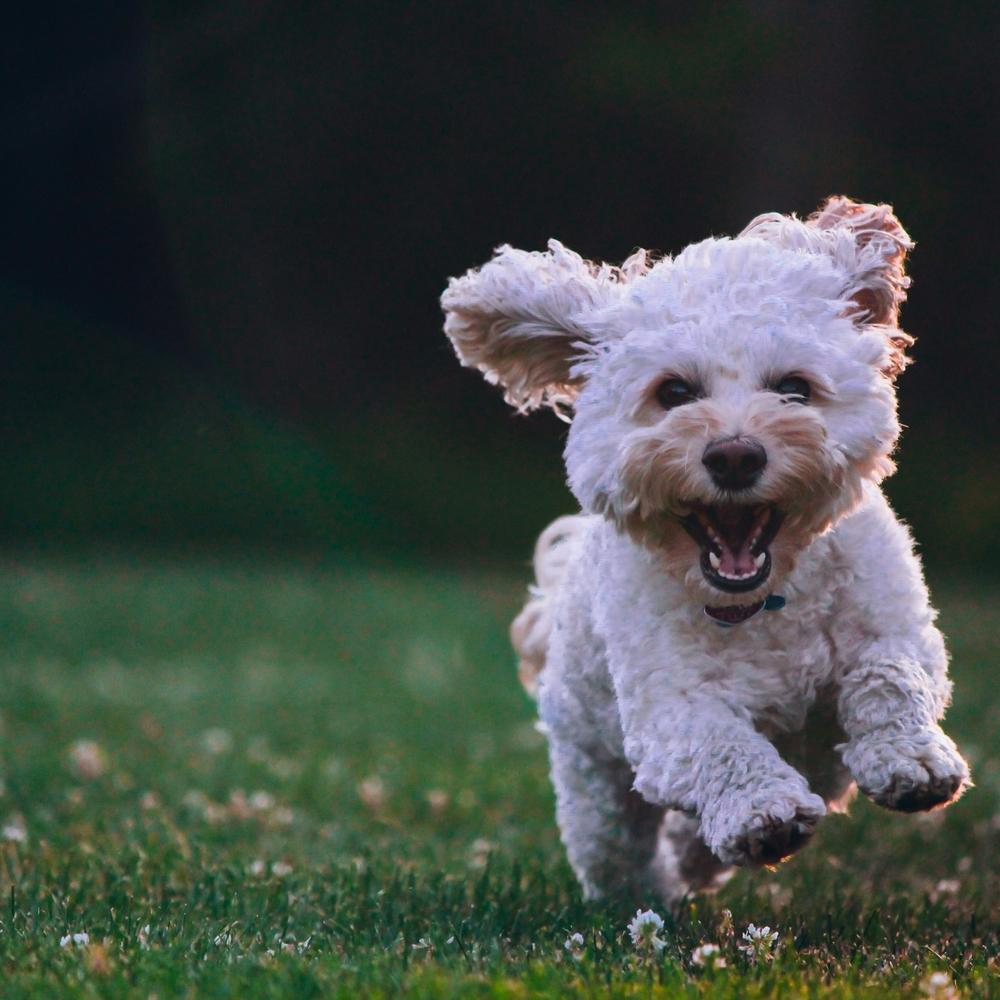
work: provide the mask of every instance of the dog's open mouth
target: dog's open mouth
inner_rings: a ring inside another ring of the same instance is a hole
[[[728,593],[742,593],[754,590],[766,581],[772,569],[769,548],[781,525],[782,515],[773,504],[746,505],[728,503],[711,505],[694,504],[690,514],[680,522],[701,548],[700,566],[705,579],[714,587]]]

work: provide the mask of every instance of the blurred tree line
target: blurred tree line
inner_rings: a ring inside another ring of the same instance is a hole
[[[806,5],[785,0],[715,5],[612,4],[565,0],[522,4],[279,3],[238,0],[155,1],[12,14],[3,40],[5,221],[0,240],[2,510],[7,541],[284,544],[473,557],[524,555],[545,519],[572,507],[558,460],[565,428],[548,415],[516,419],[476,375],[459,369],[440,330],[437,298],[448,276],[484,261],[499,242],[537,249],[552,235],[590,257],[619,261],[639,245],[672,252],[711,233],[734,233],[762,210],[809,212],[830,192],[892,202],[917,243],[904,326],[918,337],[915,366],[900,381],[906,434],[891,494],[936,565],[991,570],[1000,549],[994,521],[1000,484],[993,390],[1000,347],[990,311],[996,7],[983,2]]]

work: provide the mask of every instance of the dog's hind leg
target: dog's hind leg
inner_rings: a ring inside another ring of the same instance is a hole
[[[638,900],[654,895],[673,905],[690,893],[719,889],[734,870],[714,856],[701,838],[697,820],[646,801],[631,787],[635,775],[625,762],[611,760],[601,752],[589,753],[572,744],[553,743],[551,750],[559,827],[569,858],[588,899],[631,896]]]
[[[722,887],[735,869],[719,860],[709,849],[700,835],[698,820],[676,810],[667,809],[660,832],[660,839],[654,869],[661,895],[669,903],[675,903],[690,893],[711,892]]]
[[[543,531],[536,544],[533,559],[536,581],[530,592],[530,599],[512,623],[510,629],[511,642],[518,656],[518,672],[520,680],[530,695],[536,696],[540,676],[545,665],[553,622],[553,604],[571,561],[577,553],[589,519],[581,514],[559,517]]]
[[[628,895],[640,897],[661,891],[657,870],[659,835],[665,809],[646,802],[632,787],[633,773],[625,762],[613,760],[602,752],[582,749],[574,743],[552,739],[550,745],[552,775],[556,793],[557,820],[570,862],[588,899]]]

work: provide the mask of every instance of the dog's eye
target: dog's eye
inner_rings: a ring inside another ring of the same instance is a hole
[[[667,378],[656,389],[655,396],[660,405],[666,410],[694,401],[697,397],[695,389],[687,382],[679,378]]]
[[[788,375],[783,377],[773,385],[773,391],[785,397],[795,397],[791,401],[807,402],[811,394],[811,386],[807,380],[797,375]]]

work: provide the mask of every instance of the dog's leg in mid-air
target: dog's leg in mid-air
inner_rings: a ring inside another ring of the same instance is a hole
[[[850,534],[845,534],[843,550],[849,553],[864,552],[864,562],[854,570],[856,583],[837,623],[840,662],[838,713],[847,740],[838,749],[862,792],[884,807],[906,812],[932,809],[956,799],[969,783],[969,769],[954,743],[939,725],[950,698],[952,686],[947,675],[947,655],[909,534],[896,519],[886,503],[873,504]],[[868,570],[869,565],[879,567],[878,574]]]
[[[859,664],[843,678],[839,708],[848,741],[842,748],[843,759],[862,791],[881,806],[905,812],[929,810],[954,800],[968,784],[970,770],[951,739],[936,722],[943,710],[942,700],[925,668],[913,659],[901,657],[892,659],[876,659]]]
[[[810,790],[805,778],[782,759],[777,750],[750,722],[720,701],[708,698],[675,698],[651,701],[658,706],[655,718],[623,718],[626,749],[636,766],[635,788],[647,799],[698,817],[701,836],[709,849],[721,862],[737,865],[759,865],[776,863],[805,844],[826,812],[824,801]],[[652,703],[644,697],[633,700],[635,705]]]

